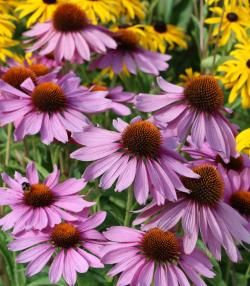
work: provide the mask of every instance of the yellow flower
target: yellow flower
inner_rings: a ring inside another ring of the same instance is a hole
[[[18,43],[18,42],[8,38],[4,37],[0,37],[0,62],[4,63],[8,60],[6,59],[13,59],[17,61],[20,61],[20,57],[17,55],[12,51],[9,48],[16,46]]]
[[[0,11],[4,13],[8,13],[9,10],[14,7],[17,3],[16,2],[18,1],[6,0],[8,1],[4,0],[0,0]]]
[[[167,24],[163,22],[157,22],[153,25],[145,25],[140,28],[144,30],[144,35],[145,36],[141,37],[141,42],[144,47],[151,50],[155,51],[159,50],[161,53],[165,53],[166,49],[166,48],[173,49],[176,45],[181,47],[182,48],[186,49],[187,47],[187,37],[181,28],[173,25]]]
[[[15,29],[15,26],[13,22],[15,19],[16,18],[12,16],[4,13],[0,13],[0,36],[12,38],[13,33]]]
[[[224,73],[221,77],[221,81],[222,81],[226,88],[231,88],[229,99],[230,104],[234,102],[237,98],[239,94],[241,95],[242,103],[243,108],[250,108],[250,40],[236,45],[236,49],[231,52],[232,59],[225,61],[222,65],[218,67],[218,71]]]
[[[185,74],[181,74],[179,77],[181,80],[181,85],[184,86],[191,80],[195,77],[201,76],[200,75],[200,73],[195,71],[194,73],[192,69],[193,68],[188,68],[186,69],[185,70]]]
[[[20,13],[19,16],[20,20],[21,19],[27,16],[28,16],[27,27],[29,27],[34,24],[38,21],[40,22],[44,22],[51,19],[52,15],[54,12],[58,4],[65,2],[65,0],[25,0],[21,2],[23,3],[17,6],[16,11]]]
[[[74,0],[73,2],[79,4],[86,13],[88,17],[91,21],[93,24],[97,24],[100,20],[102,23],[115,22],[117,18],[117,17],[120,13],[121,8],[120,7],[119,2],[116,0],[94,0],[96,1],[90,0]]]
[[[218,3],[220,1],[218,0],[205,0],[205,2],[207,5],[211,5],[215,3]]]
[[[137,18],[142,19],[145,17],[146,7],[144,3],[139,0],[117,0],[122,10],[121,13],[123,15],[128,16],[129,19],[135,19],[135,17],[139,17]]]
[[[250,128],[248,129],[247,129],[238,134],[236,138],[237,149],[239,152],[243,152],[249,155],[250,157]]]
[[[229,5],[242,5],[249,6],[248,0],[225,0],[224,3],[224,4]],[[221,0],[205,0],[205,2],[207,5],[211,5],[216,4]]]
[[[213,31],[213,36],[217,36],[219,32],[222,14],[223,16],[222,20],[221,31],[221,38],[219,42],[220,46],[222,46],[228,43],[232,35],[235,35],[236,39],[240,41],[244,40],[244,38],[247,38],[247,30],[250,26],[249,16],[249,12],[247,8],[239,5],[225,4],[225,11],[223,15],[223,9],[220,7],[214,7],[209,9],[216,15],[212,17],[205,20],[205,23],[210,24],[216,24]]]

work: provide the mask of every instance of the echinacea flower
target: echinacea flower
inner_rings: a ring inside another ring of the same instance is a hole
[[[81,7],[85,12],[90,20],[92,24],[98,24],[99,22],[104,23],[114,22],[116,21],[121,9],[121,5],[119,5],[119,1],[115,0],[94,0],[96,1],[90,0],[73,0],[71,1],[76,3],[81,6]]]
[[[105,220],[106,212],[99,212],[86,218],[80,218],[80,222],[71,222],[65,221],[55,225],[53,228],[48,228],[42,231],[27,231],[20,235],[16,236],[14,241],[9,244],[9,249],[13,251],[23,251],[17,256],[16,261],[19,263],[28,263],[26,272],[27,276],[32,276],[40,272],[50,260],[52,260],[49,271],[49,278],[52,284],[56,284],[62,276],[69,286],[74,286],[77,279],[77,273],[86,273],[90,267],[97,268],[102,268],[104,267],[99,258],[100,255],[99,250],[105,240],[102,234],[94,229]]]
[[[238,177],[246,168],[250,168],[250,160],[248,156],[244,154],[239,153],[237,157],[230,157],[229,161],[228,162],[224,162],[224,161],[216,151],[214,151],[205,141],[202,146],[198,148],[191,140],[192,139],[188,138],[188,146],[184,146],[181,150],[185,152],[193,159],[192,164],[197,164],[208,163],[213,165],[217,167],[219,170],[224,180],[224,178],[229,176],[229,171],[231,175]],[[236,177],[235,180],[237,180]]]
[[[136,75],[139,70],[149,74],[158,75],[160,71],[166,70],[169,66],[167,62],[171,57],[168,55],[150,51],[146,50],[140,46],[140,39],[136,33],[132,30],[128,28],[120,28],[115,32],[113,33],[113,37],[116,41],[118,43],[118,47],[114,50],[110,50],[105,54],[100,56],[89,65],[91,70],[96,68],[103,69],[111,67],[113,71],[116,75],[122,72],[128,72]]]
[[[62,220],[75,221],[78,219],[76,215],[85,208],[92,206],[95,203],[85,201],[80,194],[80,191],[85,187],[86,183],[83,179],[79,179],[71,178],[59,183],[59,179],[60,173],[56,166],[54,169],[43,182],[39,181],[39,176],[34,163],[28,163],[26,170],[26,177],[22,177],[22,174],[16,172],[14,178],[9,177],[6,173],[2,173],[2,178],[8,187],[4,188],[0,188],[0,205],[8,205],[12,208],[11,212],[0,219],[0,224],[4,230],[14,229],[14,233],[32,229],[41,230],[49,226],[52,227],[56,224],[60,223]]]
[[[237,135],[236,140],[237,146],[237,150],[240,152],[242,152],[250,156],[250,128],[244,130]]]
[[[130,103],[134,100],[135,94],[131,92],[126,92],[124,91],[122,86],[117,86],[113,88],[108,89],[106,86],[100,85],[95,85],[91,87],[91,91],[107,91],[107,96],[105,97],[109,99],[113,102],[110,103],[110,107],[112,111],[118,115],[122,116],[126,116],[131,114],[131,110],[130,109],[126,104]]]
[[[219,66],[217,70],[223,74],[219,77],[225,86],[227,88],[231,89],[228,101],[231,105],[237,99],[240,94],[243,108],[250,108],[250,66],[250,42],[249,40],[236,45],[234,50],[230,53],[231,59],[226,60],[223,64]]]
[[[90,24],[85,12],[81,8],[81,7],[73,3],[65,3],[67,4],[62,4],[57,7],[53,15],[52,20],[45,23],[38,23],[29,31],[25,32],[24,35],[31,38],[27,41],[32,44],[28,51],[30,52],[39,51],[39,55],[46,55],[53,52],[55,59],[60,63],[63,59],[73,62],[81,63],[86,60],[89,61],[91,56],[91,52],[104,53],[109,49],[114,49],[117,45],[116,43],[104,28]]]
[[[154,96],[146,94],[142,94],[136,97],[136,106],[140,111],[149,112],[154,112],[154,117],[158,120],[167,123],[169,128],[176,128],[181,141],[185,140],[190,132],[192,140],[199,148],[206,140],[213,149],[227,162],[230,157],[237,157],[237,153],[235,149],[235,141],[234,136],[236,132],[235,128],[223,114],[229,111],[224,108],[224,95],[222,90],[214,77],[209,75],[201,75],[190,80],[186,86],[182,87],[171,84],[160,77],[157,79],[159,87],[163,90],[163,94]]]
[[[154,202],[140,211],[141,213],[133,224],[140,224],[145,222],[143,229],[149,229],[153,227],[159,227],[165,230],[172,229],[180,220],[184,231],[184,249],[185,253],[191,253],[194,249],[200,232],[202,240],[217,260],[221,260],[221,248],[223,247],[230,258],[234,262],[238,261],[241,257],[236,245],[242,242],[250,243],[250,233],[246,230],[247,221],[235,210],[229,205],[223,201],[224,186],[224,182],[218,170],[213,165],[203,164],[193,168],[194,172],[200,175],[199,179],[185,178],[181,179],[185,187],[190,190],[190,194],[180,195],[176,203],[168,202],[163,206],[157,206]]]
[[[21,19],[25,17],[28,17],[26,24],[28,28],[29,27],[38,22],[38,21],[43,23],[49,20],[51,20],[53,14],[59,4],[62,3],[67,2],[64,0],[25,0],[20,3],[18,3],[16,10],[20,20]]]
[[[177,200],[176,190],[186,192],[177,174],[190,177],[199,177],[187,168],[184,164],[184,159],[175,151],[169,146],[169,141],[155,124],[149,121],[145,121],[137,117],[132,120],[129,124],[120,119],[114,120],[113,125],[117,132],[94,127],[85,128],[83,132],[73,134],[73,139],[78,143],[85,146],[74,152],[69,157],[83,161],[96,161],[87,167],[83,175],[84,179],[88,181],[93,180],[101,176],[100,187],[104,189],[110,189],[117,179],[115,191],[121,192],[129,187],[133,184],[135,197],[139,204],[144,204],[150,194],[156,200],[157,204],[163,204],[165,199],[172,200]]]
[[[213,30],[212,36],[217,37],[220,32],[219,44],[222,46],[226,45],[233,36],[239,41],[241,41],[247,38],[247,30],[250,26],[249,21],[249,12],[247,8],[241,5],[225,3],[225,9],[224,13],[222,7],[217,6],[209,9],[216,15],[209,18],[208,17],[205,21],[206,24],[211,24],[216,25]]]
[[[236,178],[234,173],[233,171],[229,171],[228,176],[225,177],[226,190],[224,196],[224,200],[236,210],[244,217],[245,217],[248,222],[248,228],[250,232],[250,176],[250,169],[248,168],[249,169],[244,169],[244,171]]]
[[[211,271],[212,265],[206,255],[196,248],[191,254],[185,254],[183,250],[183,243],[182,239],[177,237],[175,233],[157,228],[150,229],[146,232],[126,227],[112,227],[103,233],[106,238],[109,242],[103,249],[102,262],[106,264],[115,264],[107,274],[112,277],[121,274],[116,285],[123,286],[127,285],[140,286],[148,286],[152,285],[159,286],[166,286],[181,285],[190,286],[191,284],[197,286],[206,285],[201,276],[212,278],[215,274]]]
[[[142,38],[143,44],[146,48],[155,51],[159,50],[162,54],[166,52],[166,50],[173,49],[176,45],[184,49],[187,49],[187,37],[184,32],[181,28],[173,25],[164,23],[165,22],[158,21],[151,25],[143,25],[142,27],[145,34],[145,37]]]
[[[42,142],[49,145],[54,139],[66,143],[68,139],[67,131],[72,132],[80,132],[84,127],[88,126],[90,122],[84,113],[90,114],[103,111],[109,109],[109,104],[110,100],[105,98],[107,92],[91,92],[80,86],[80,79],[71,72],[58,79],[51,81],[43,81],[36,85],[33,82],[29,77],[21,86],[22,90],[18,90],[4,81],[0,79],[0,92],[8,95],[8,99],[0,99],[0,122],[1,126],[11,122],[18,121],[14,134],[16,140],[21,140],[27,135],[32,135],[40,133]]]

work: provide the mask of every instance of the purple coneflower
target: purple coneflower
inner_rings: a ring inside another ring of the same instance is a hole
[[[110,107],[112,111],[118,115],[122,116],[126,116],[131,114],[131,110],[130,109],[126,104],[128,103],[132,103],[135,96],[135,94],[131,92],[127,92],[123,91],[123,87],[122,86],[118,86],[110,89],[104,86],[100,85],[94,85],[91,89],[91,91],[107,91],[108,93],[106,97],[113,101],[110,103]]]
[[[221,247],[223,247],[231,260],[235,262],[240,259],[240,254],[237,249],[236,244],[244,241],[250,243],[250,234],[246,229],[247,221],[236,211],[233,208],[223,201],[224,183],[220,174],[214,165],[204,164],[193,168],[194,172],[200,175],[199,179],[185,178],[181,179],[185,187],[190,190],[190,194],[179,196],[178,201],[174,203],[168,202],[163,206],[159,207],[154,203],[142,209],[140,214],[134,223],[139,224],[146,222],[142,229],[149,229],[153,227],[158,226],[165,230],[173,228],[181,220],[184,233],[184,252],[191,253],[194,249],[200,232],[202,239],[216,259],[221,260]]]
[[[72,132],[79,132],[90,123],[88,119],[83,113],[91,114],[96,112],[100,112],[109,109],[110,100],[105,98],[107,93],[102,91],[93,93],[80,86],[80,79],[72,73],[69,73],[59,79],[55,79],[52,81],[43,81],[35,85],[31,77],[24,82],[21,86],[22,90],[17,89],[0,79],[0,92],[8,95],[8,99],[0,99],[0,125],[2,126],[11,122],[18,121],[14,134],[16,140],[21,140],[27,135],[33,135],[40,132],[41,136],[42,142],[46,144],[50,144],[55,139],[64,143],[68,141],[68,136],[67,131]]]
[[[154,112],[154,116],[157,120],[162,121],[168,124],[168,128],[177,128],[179,136],[182,142],[190,132],[193,141],[199,148],[206,140],[213,149],[222,157],[225,162],[228,162],[230,157],[237,157],[234,136],[236,132],[235,127],[231,125],[224,115],[227,110],[223,107],[224,101],[224,95],[222,90],[213,76],[205,75],[192,78],[185,87],[176,86],[167,82],[161,77],[158,78],[158,84],[165,94],[153,96],[146,94],[139,95],[136,99],[136,106],[140,111],[149,112]]]
[[[51,21],[44,23],[38,23],[29,31],[25,32],[24,35],[33,38],[27,42],[33,42],[32,46],[28,50],[31,52],[39,50],[39,55],[46,55],[53,52],[56,60],[60,62],[64,59],[73,62],[81,63],[85,60],[89,61],[91,56],[91,52],[102,53],[106,52],[107,48],[112,49],[116,48],[117,44],[116,43],[104,28],[90,24],[86,14],[78,5],[71,3],[65,3],[58,6],[54,13]]]
[[[189,280],[196,286],[206,285],[200,276],[204,276],[210,278],[214,277],[214,273],[211,271],[212,265],[206,255],[197,249],[188,255],[184,253],[182,239],[176,237],[174,233],[157,228],[150,229],[146,232],[140,231],[132,228],[124,227],[112,227],[102,234],[109,240],[109,244],[103,248],[103,253],[102,262],[106,264],[116,264],[109,272],[108,275],[113,276],[120,274],[119,278],[116,285],[123,286],[127,285],[140,286],[140,285],[147,286],[153,285],[157,286],[170,285],[168,286],[179,285],[191,286]]]
[[[101,175],[100,187],[104,189],[110,189],[117,179],[115,191],[121,192],[133,184],[135,197],[139,204],[144,204],[150,194],[156,200],[157,204],[163,204],[166,199],[173,201],[177,199],[176,193],[176,189],[183,192],[187,191],[181,182],[177,174],[195,178],[199,177],[183,164],[185,160],[175,151],[170,149],[168,145],[168,141],[162,134],[159,128],[152,122],[142,120],[137,116],[129,124],[120,119],[114,120],[113,125],[117,132],[94,127],[85,128],[83,132],[73,134],[73,138],[76,142],[85,146],[76,151],[71,154],[71,158],[77,159],[83,161],[96,161],[87,167],[83,176],[87,181],[95,179]]]
[[[117,42],[119,46],[114,50],[108,50],[108,52],[92,62],[90,66],[91,69],[99,68],[102,69],[110,67],[115,74],[119,74],[123,71],[127,71],[133,74],[137,74],[138,70],[149,74],[158,75],[160,71],[163,71],[167,69],[169,65],[165,62],[172,58],[168,55],[150,51],[146,50],[139,46],[139,40],[137,35],[132,31],[128,30],[124,28],[120,28],[117,32],[114,32],[113,37]]]
[[[4,230],[8,230],[14,228],[14,232],[16,233],[26,229],[36,229],[40,230],[49,226],[52,227],[64,220],[72,221],[77,220],[77,214],[85,208],[92,206],[95,203],[85,201],[80,194],[80,191],[85,187],[86,183],[83,179],[77,179],[71,178],[61,183],[59,181],[60,172],[55,167],[53,172],[42,182],[39,181],[38,173],[35,167],[34,163],[29,163],[26,170],[26,177],[22,177],[19,173],[15,172],[14,180],[5,173],[2,174],[2,178],[8,187],[6,188],[0,188],[0,205],[9,205],[12,209],[10,213],[0,219],[0,224]]]
[[[70,222],[62,222],[56,225],[52,228],[48,228],[42,231],[29,231],[17,236],[14,241],[9,244],[9,249],[13,251],[23,251],[18,255],[16,259],[18,263],[28,263],[27,270],[27,276],[32,276],[40,272],[51,259],[52,261],[49,272],[49,278],[52,284],[56,284],[62,276],[68,285],[71,286],[75,285],[77,278],[77,272],[82,273],[87,272],[90,267],[98,268],[102,268],[103,266],[98,256],[100,256],[100,249],[105,239],[95,228],[101,224],[104,221],[106,214],[105,212],[99,212],[86,218],[80,223]]]
[[[250,170],[249,168],[242,170],[241,174],[236,175],[234,171],[230,171],[228,172],[228,176],[225,177],[225,184],[226,188],[224,196],[224,200],[229,204],[236,210],[244,217],[247,219],[248,223],[248,228],[250,232]]]

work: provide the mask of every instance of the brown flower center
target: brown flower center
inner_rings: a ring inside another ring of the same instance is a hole
[[[233,193],[230,200],[232,207],[236,209],[239,213],[243,215],[250,216],[250,192],[246,191],[240,191]]]
[[[132,31],[127,29],[122,29],[122,28],[118,30],[120,31],[114,33],[114,38],[117,42],[120,48],[127,50],[132,50],[136,48],[138,44],[139,40],[137,35]]]
[[[159,152],[161,143],[161,135],[159,130],[153,123],[146,121],[141,120],[131,124],[123,131],[122,138],[122,144],[125,149],[130,153],[137,156],[153,158],[157,156]]]
[[[234,22],[238,21],[238,15],[237,14],[233,12],[229,12],[228,14],[227,12],[226,18],[227,18],[229,22]]]
[[[163,33],[167,32],[167,26],[164,22],[160,21],[156,22],[153,26],[154,30],[159,33]]]
[[[43,112],[59,112],[65,109],[66,105],[66,99],[63,91],[60,86],[52,82],[46,82],[38,85],[34,90],[32,94],[32,101],[35,107],[39,110]]]
[[[218,84],[216,80],[213,76],[205,75],[192,78],[187,84],[185,88],[184,93],[191,106],[192,106],[202,112],[212,113],[216,111],[223,105],[224,101],[224,97],[223,92]]]
[[[50,69],[46,66],[42,64],[33,64],[29,67],[36,75],[37,76],[43,76],[47,74],[48,72],[49,74]]]
[[[225,163],[223,159],[218,155],[217,155],[215,159],[216,163],[220,163],[224,168],[228,170],[232,170],[240,172],[242,171],[244,167],[244,163],[243,158],[242,156],[236,157],[238,158],[230,157],[230,161],[227,163]]]
[[[62,32],[76,32],[81,30],[88,24],[88,20],[84,11],[77,5],[70,3],[64,3],[66,4],[61,4],[55,11],[53,17],[53,25],[56,30]]]
[[[42,1],[46,4],[53,4],[57,3],[57,0],[44,0]]]
[[[24,192],[24,200],[27,205],[35,207],[43,207],[50,206],[52,203],[54,198],[52,193],[48,187],[44,184],[33,184],[35,185],[31,185],[28,190]]]
[[[100,85],[94,85],[91,90],[92,91],[108,91],[108,88],[104,86]]]
[[[168,231],[164,231],[158,228],[154,228],[145,233],[145,234],[142,240],[141,245],[142,251],[144,255],[148,258],[160,263],[165,263],[169,262],[171,263],[179,259],[180,252],[179,245],[178,241],[174,233]]]
[[[223,195],[224,189],[224,184],[222,179],[219,173],[214,166],[210,165],[203,165],[193,168],[194,172],[200,175],[200,179],[196,179],[184,177],[182,179],[184,186],[192,192],[188,196],[199,204],[212,207],[217,205]]]
[[[246,65],[250,70],[250,59],[248,59],[246,63]]]
[[[52,242],[56,247],[69,248],[77,246],[77,244],[79,244],[81,240],[79,231],[78,230],[75,226],[69,223],[64,222],[55,226],[52,231],[51,236],[51,240]]]
[[[2,77],[3,80],[10,85],[20,90],[21,89],[21,85],[26,79],[31,78],[34,84],[36,83],[36,74],[30,69],[23,67],[12,67],[8,69],[8,70]]]

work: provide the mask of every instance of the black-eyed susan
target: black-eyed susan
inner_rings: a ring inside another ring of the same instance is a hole
[[[18,43],[18,42],[8,38],[4,37],[0,37],[0,62],[6,63],[7,59],[11,59],[15,60],[20,61],[20,57],[17,55],[12,51],[9,48],[16,46]]]
[[[140,19],[143,19],[145,16],[146,8],[145,3],[139,0],[118,0],[120,6],[122,10],[121,11],[122,15],[124,15],[128,17],[130,19],[135,19],[136,17]]]
[[[9,10],[14,7],[17,3],[17,1],[7,0],[9,1],[4,0],[0,0],[0,11],[4,13],[8,13]]]
[[[236,138],[237,149],[239,152],[243,152],[249,156],[250,156],[250,128],[249,128],[245,130],[244,129],[241,133],[240,132]]]
[[[179,77],[181,81],[181,85],[184,86],[185,86],[192,80],[194,79],[192,78],[199,77],[201,75],[200,72],[193,71],[193,69],[191,68],[187,68],[186,70],[185,68],[185,73],[180,75]]]
[[[36,23],[37,21],[42,22],[44,22],[51,19],[52,15],[54,12],[58,4],[65,2],[69,2],[68,1],[62,0],[25,0],[17,6],[16,10],[19,14],[19,18],[21,19],[27,16],[28,18],[27,23],[27,27],[29,27]]]
[[[230,88],[231,90],[229,97],[229,104],[233,103],[237,99],[238,95],[241,95],[242,103],[243,108],[250,108],[250,42],[249,40],[242,43],[236,45],[236,49],[231,52],[230,54],[233,58],[226,61],[220,66],[218,67],[218,71],[223,73],[221,79],[224,84],[226,88]]]
[[[119,5],[119,1],[115,0],[94,0],[96,1],[90,0],[72,0],[75,2],[83,9],[88,16],[88,17],[93,24],[97,24],[99,22],[106,23],[111,22],[115,22],[117,18],[121,11],[121,6]]]
[[[5,13],[1,13],[0,11],[0,36],[11,38],[12,38],[13,33],[15,29],[15,24],[13,22],[15,19],[16,18],[12,16]]]
[[[171,49],[173,49],[176,45],[182,48],[186,49],[187,47],[187,37],[184,32],[181,28],[170,24],[167,24],[163,22],[157,22],[152,25],[145,25],[144,27],[145,37],[142,38],[142,43],[146,48],[154,51],[158,50],[162,53],[166,52],[166,48]]]
[[[249,12],[247,8],[241,5],[237,5],[233,3],[231,4],[225,4],[224,9],[218,6],[216,7],[210,8],[211,12],[215,15],[205,20],[205,23],[215,25],[212,35],[216,38],[220,33],[219,45],[222,46],[227,44],[230,40],[232,35],[239,41],[243,41],[247,36],[247,30],[250,26],[249,16]]]

